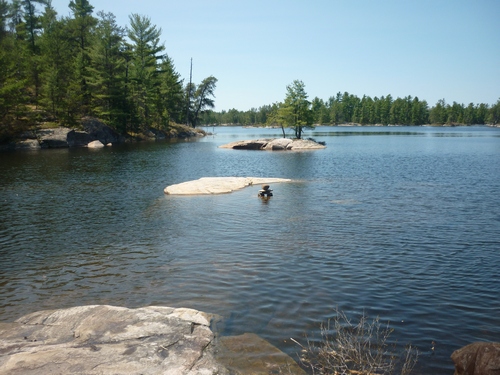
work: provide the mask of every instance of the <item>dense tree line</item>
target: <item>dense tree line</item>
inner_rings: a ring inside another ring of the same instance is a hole
[[[388,125],[459,124],[469,125],[474,124],[498,124],[500,120],[500,99],[493,105],[471,103],[466,106],[457,103],[447,104],[444,99],[439,100],[434,107],[430,108],[427,102],[416,97],[409,96],[395,99],[390,95],[372,98],[365,95],[361,98],[347,92],[339,93],[325,101],[317,97],[312,100],[311,107],[314,124],[326,124],[335,125],[349,123],[355,123],[363,125],[377,124]],[[256,125],[269,124],[269,119],[283,103],[277,103],[239,112],[235,108],[228,111],[206,113],[203,119],[203,124],[229,124]]]
[[[140,132],[149,128],[166,129],[170,123],[185,123],[195,126],[206,109],[214,107],[213,96],[217,79],[211,76],[202,81],[199,85],[192,83],[185,85],[160,39],[162,30],[152,24],[148,17],[136,14],[130,15],[128,27],[118,26],[113,13],[99,12],[94,15],[94,9],[88,0],[69,0],[70,17],[58,17],[49,0],[0,0],[0,139],[13,135],[43,121],[68,124],[76,124],[83,116],[97,116],[120,132]]]

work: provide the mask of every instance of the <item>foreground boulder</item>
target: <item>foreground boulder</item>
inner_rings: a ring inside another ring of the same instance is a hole
[[[208,325],[215,316],[192,309],[152,306],[133,309],[104,305],[92,305],[32,313],[24,316],[12,323],[0,323],[0,375],[54,375],[59,374],[98,375],[116,375],[120,374],[135,375],[229,375],[263,375],[274,374],[305,375],[303,370],[290,357],[255,334],[246,333],[242,335],[216,338]]]
[[[452,353],[451,357],[455,365],[455,370],[454,375],[496,375],[500,374],[500,343],[476,342],[457,350]]]
[[[282,138],[276,138],[274,139],[266,139],[248,140],[238,141],[220,146],[220,148],[254,150],[264,150],[279,151],[290,150],[292,151],[312,149],[324,149],[326,146],[311,140]]]
[[[165,194],[176,195],[199,195],[216,194],[229,193],[252,185],[276,183],[283,182],[287,182],[291,181],[290,179],[276,178],[243,177],[205,177],[197,180],[182,183],[168,186],[164,190]]]
[[[209,327],[211,315],[191,309],[152,306],[134,309],[102,305],[82,306],[67,309],[37,312],[25,316],[12,323],[0,323],[0,374],[44,375],[63,374],[194,374],[227,374],[227,370],[215,361],[213,354],[213,344],[214,336]]]

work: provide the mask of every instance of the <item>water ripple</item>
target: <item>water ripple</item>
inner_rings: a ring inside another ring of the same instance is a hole
[[[298,350],[289,337],[318,336],[320,323],[333,317],[337,308],[355,316],[363,313],[393,322],[395,339],[402,345],[411,341],[423,352],[419,373],[446,374],[453,370],[449,356],[454,349],[476,340],[498,340],[500,323],[499,222],[500,164],[491,162],[500,156],[498,132],[473,128],[459,130],[412,129],[398,134],[334,134],[319,131],[317,139],[327,141],[328,148],[319,152],[302,153],[234,152],[215,148],[233,136],[224,134],[198,142],[127,145],[92,154],[86,150],[60,150],[30,154],[1,154],[0,211],[0,318],[8,322],[27,312],[84,304],[107,303],[133,307],[154,304],[197,308],[222,315],[221,334],[255,332],[292,355]],[[295,182],[274,185],[275,196],[265,204],[256,198],[258,187],[250,187],[228,195],[191,197],[164,196],[162,190],[167,185],[206,176],[242,176],[263,175],[292,178]],[[429,343],[437,341],[437,350],[432,355]]]

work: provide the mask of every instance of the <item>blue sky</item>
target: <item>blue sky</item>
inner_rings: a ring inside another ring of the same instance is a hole
[[[394,97],[416,96],[421,100],[427,100],[431,107],[442,97],[448,102],[494,104],[500,97],[500,0],[275,0],[240,1],[236,0],[90,0],[95,12],[102,10],[115,14],[119,26],[128,26],[128,15],[136,13],[150,17],[153,24],[162,29],[162,40],[179,73],[188,82],[190,61],[193,57],[193,82],[198,83],[211,74],[218,79],[215,102],[217,111],[232,109],[245,110],[284,100],[286,93],[286,86],[296,79],[303,80],[310,99],[317,97],[325,100],[339,92],[347,92],[361,97],[366,94],[372,97],[390,94]],[[59,15],[69,16],[68,0],[51,0]]]

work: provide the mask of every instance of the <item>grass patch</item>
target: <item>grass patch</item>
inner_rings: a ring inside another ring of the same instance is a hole
[[[44,122],[39,125],[40,129],[52,129],[57,128],[61,126],[59,123],[55,122]]]
[[[398,350],[396,344],[388,340],[393,330],[388,323],[383,325],[378,318],[370,320],[364,314],[355,322],[347,317],[344,312],[337,311],[336,317],[321,326],[321,341],[317,343],[308,340],[307,345],[303,345],[293,339],[302,349],[300,361],[302,365],[311,370],[313,374],[328,375],[390,375],[394,374],[409,375],[417,362],[418,352],[416,348],[408,344],[404,350]]]

